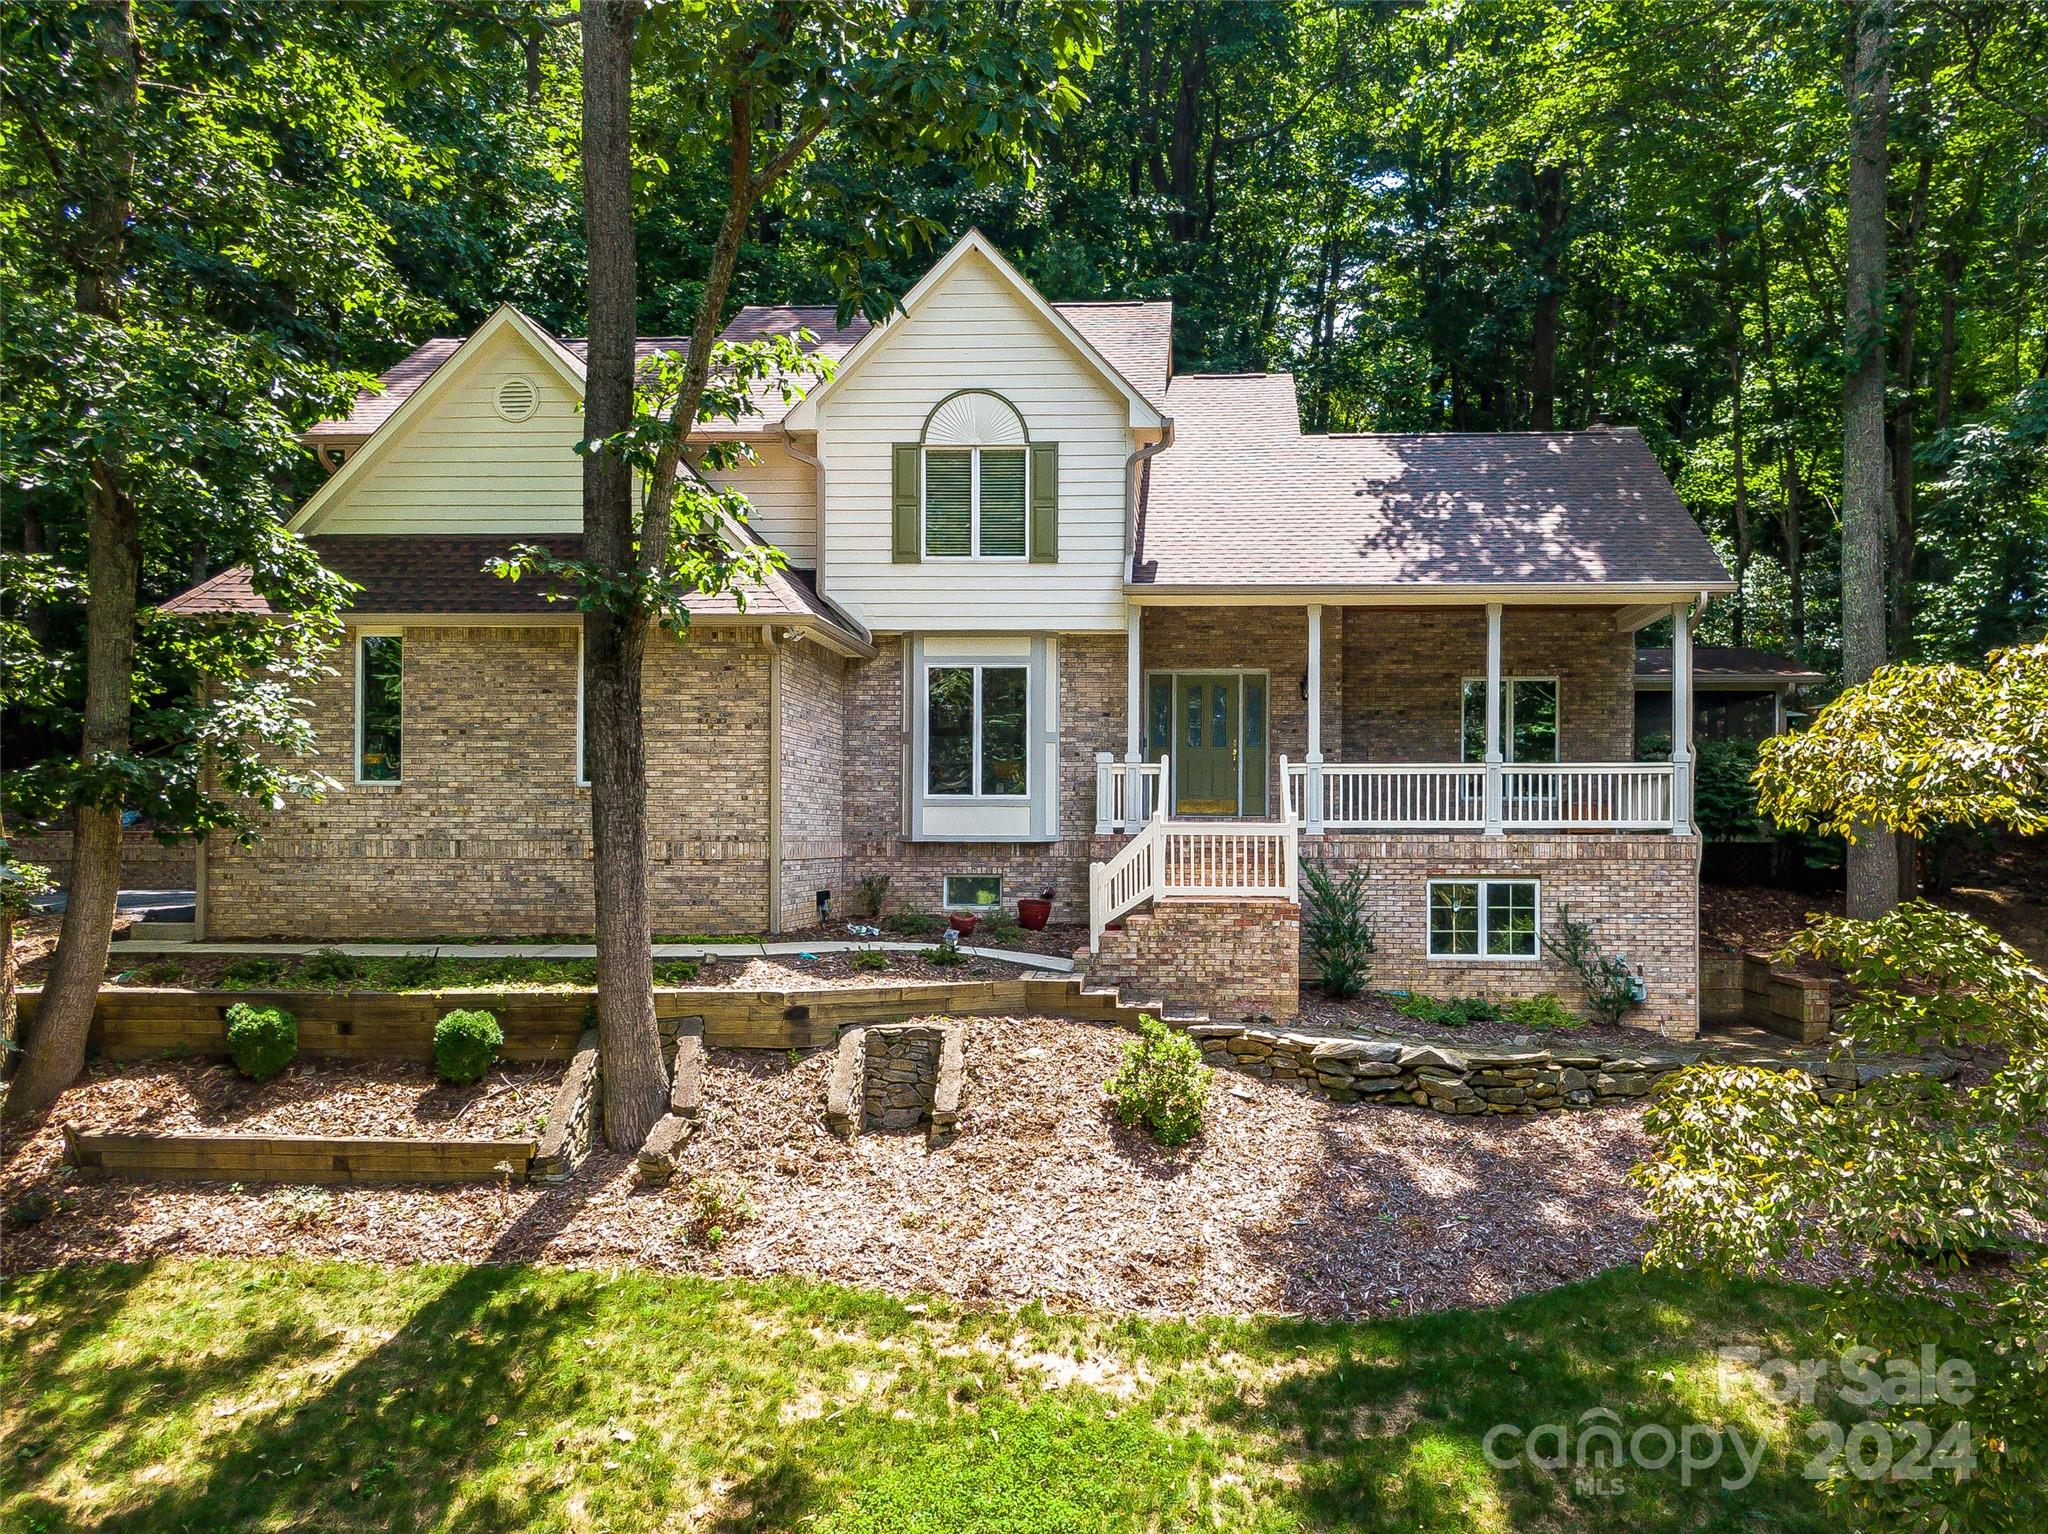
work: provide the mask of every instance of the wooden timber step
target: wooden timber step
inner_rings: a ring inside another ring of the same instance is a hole
[[[91,1133],[64,1126],[68,1160],[83,1174],[174,1181],[273,1181],[331,1184],[450,1183],[525,1180],[536,1146],[533,1140],[443,1139],[219,1133]]]

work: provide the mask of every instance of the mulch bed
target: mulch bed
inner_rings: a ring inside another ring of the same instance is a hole
[[[350,1135],[402,1138],[534,1138],[564,1072],[560,1065],[500,1065],[476,1083],[459,1087],[440,1082],[429,1065],[399,1062],[301,1062],[265,1082],[249,1081],[229,1063],[194,1058],[123,1064],[97,1062],[60,1098],[39,1140],[63,1122],[89,1132],[129,1132]],[[30,1143],[25,1154],[32,1159],[37,1145]]]
[[[1740,953],[1752,950],[1774,952],[1808,924],[1811,914],[1842,914],[1843,896],[1838,892],[1791,891],[1774,887],[1702,884],[1700,891],[1700,918],[1703,951]]]
[[[1639,1107],[1520,1119],[1448,1118],[1417,1109],[1333,1106],[1274,1082],[1219,1072],[1204,1137],[1177,1153],[1113,1124],[1100,1089],[1129,1035],[1107,1027],[1034,1019],[968,1020],[966,1120],[954,1143],[931,1151],[920,1133],[837,1140],[820,1123],[831,1053],[712,1052],[705,1092],[710,1124],[685,1150],[682,1173],[668,1190],[641,1191],[625,1157],[599,1153],[564,1188],[342,1189],[310,1216],[303,1201],[209,1189],[84,1184],[57,1172],[53,1130],[15,1144],[0,1173],[0,1203],[12,1205],[31,1187],[57,1194],[57,1211],[0,1243],[0,1271],[178,1253],[261,1254],[282,1251],[392,1262],[520,1260],[750,1276],[793,1274],[1008,1307],[1034,1301],[1062,1309],[1188,1313],[1272,1310],[1338,1317],[1492,1303],[1636,1259],[1643,1241],[1641,1202],[1624,1175],[1647,1151]],[[712,1173],[742,1184],[757,1213],[713,1250],[696,1238],[693,1180]],[[76,1116],[75,1093],[62,1099],[55,1117]]]

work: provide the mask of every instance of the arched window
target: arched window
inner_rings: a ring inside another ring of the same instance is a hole
[[[987,391],[960,391],[939,402],[927,419],[920,441],[922,554],[927,557],[1025,558],[1027,553],[1027,510],[1030,504],[1030,437],[1022,417],[1006,399]]]

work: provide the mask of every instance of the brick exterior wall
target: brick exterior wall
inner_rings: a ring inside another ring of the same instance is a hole
[[[1169,899],[1127,917],[1120,928],[1106,932],[1088,970],[1090,985],[1120,987],[1125,1001],[1159,1002],[1173,1011],[1200,1010],[1219,1022],[1261,1018],[1285,1022],[1298,1012],[1300,972],[1300,908],[1295,902],[1279,900],[1231,901]]]
[[[1280,757],[1299,764],[1307,755],[1307,708],[1303,690],[1307,667],[1307,615],[1305,607],[1147,608],[1142,615],[1141,656],[1145,672],[1254,670],[1268,672],[1268,813],[1278,815]],[[1350,618],[1345,609],[1327,606],[1323,611],[1322,744],[1325,761],[1340,761],[1346,692],[1344,635]],[[1121,734],[1112,748],[1120,759],[1126,749]],[[1126,685],[1120,673],[1117,679],[1119,699]]]
[[[779,652],[780,849],[781,863],[779,884],[782,925],[790,930],[809,926],[816,922],[816,891],[832,890],[835,918],[853,915],[846,879],[844,768],[847,732],[846,663],[816,643],[785,642]]]
[[[1486,674],[1486,617],[1483,607],[1354,608],[1346,611],[1341,644],[1347,706],[1341,746],[1333,744],[1326,725],[1325,758],[1354,762],[1457,762],[1460,758],[1460,715],[1463,680]],[[1634,638],[1614,628],[1611,608],[1507,607],[1502,615],[1502,675],[1559,679],[1560,759],[1569,762],[1625,762],[1633,759]]]
[[[205,859],[207,936],[219,938],[488,936],[592,930],[587,790],[575,786],[578,632],[569,626],[405,628],[402,784],[361,786],[353,781],[353,652],[343,652],[309,699],[318,733],[315,766],[343,785],[320,804],[293,800],[273,816],[254,849],[210,845]],[[768,652],[753,632],[701,629],[680,643],[660,634],[650,642],[645,674],[650,894],[656,931],[759,931],[767,915]]]
[[[902,834],[905,766],[904,645],[899,637],[880,638],[875,660],[851,666],[848,677],[844,802],[848,889],[872,873],[890,876],[889,910],[937,911],[946,874],[997,874],[1002,877],[1004,908],[1014,910],[1017,897],[1055,888],[1055,921],[1086,920],[1088,859],[1095,804],[1095,754],[1102,749],[1122,753],[1124,737],[1124,642],[1120,636],[1061,636],[1058,647],[1060,731],[1060,832],[1058,841],[1038,843],[911,842]]]
[[[174,890],[195,888],[196,846],[189,840],[166,847],[150,831],[129,829],[122,832],[121,885],[123,889]],[[11,854],[16,860],[48,867],[55,886],[67,888],[71,873],[73,833],[69,829],[10,834]]]
[[[1583,994],[1574,976],[1545,951],[1535,960],[1432,959],[1427,955],[1427,881],[1433,878],[1533,878],[1540,881],[1540,933],[1553,933],[1560,905],[1592,923],[1596,940],[1643,970],[1648,995],[1625,1021],[1679,1040],[1697,1036],[1699,1017],[1697,838],[1656,835],[1510,834],[1492,838],[1476,835],[1379,836],[1343,833],[1302,839],[1302,861],[1324,860],[1334,871],[1362,864],[1368,871],[1367,901],[1377,936],[1374,987],[1415,991],[1437,997],[1482,996],[1505,1001],[1550,992],[1575,1011],[1583,1011]]]

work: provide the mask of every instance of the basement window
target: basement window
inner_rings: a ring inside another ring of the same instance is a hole
[[[948,909],[989,910],[999,907],[1001,900],[1001,879],[999,875],[946,875],[943,882],[943,903]]]

